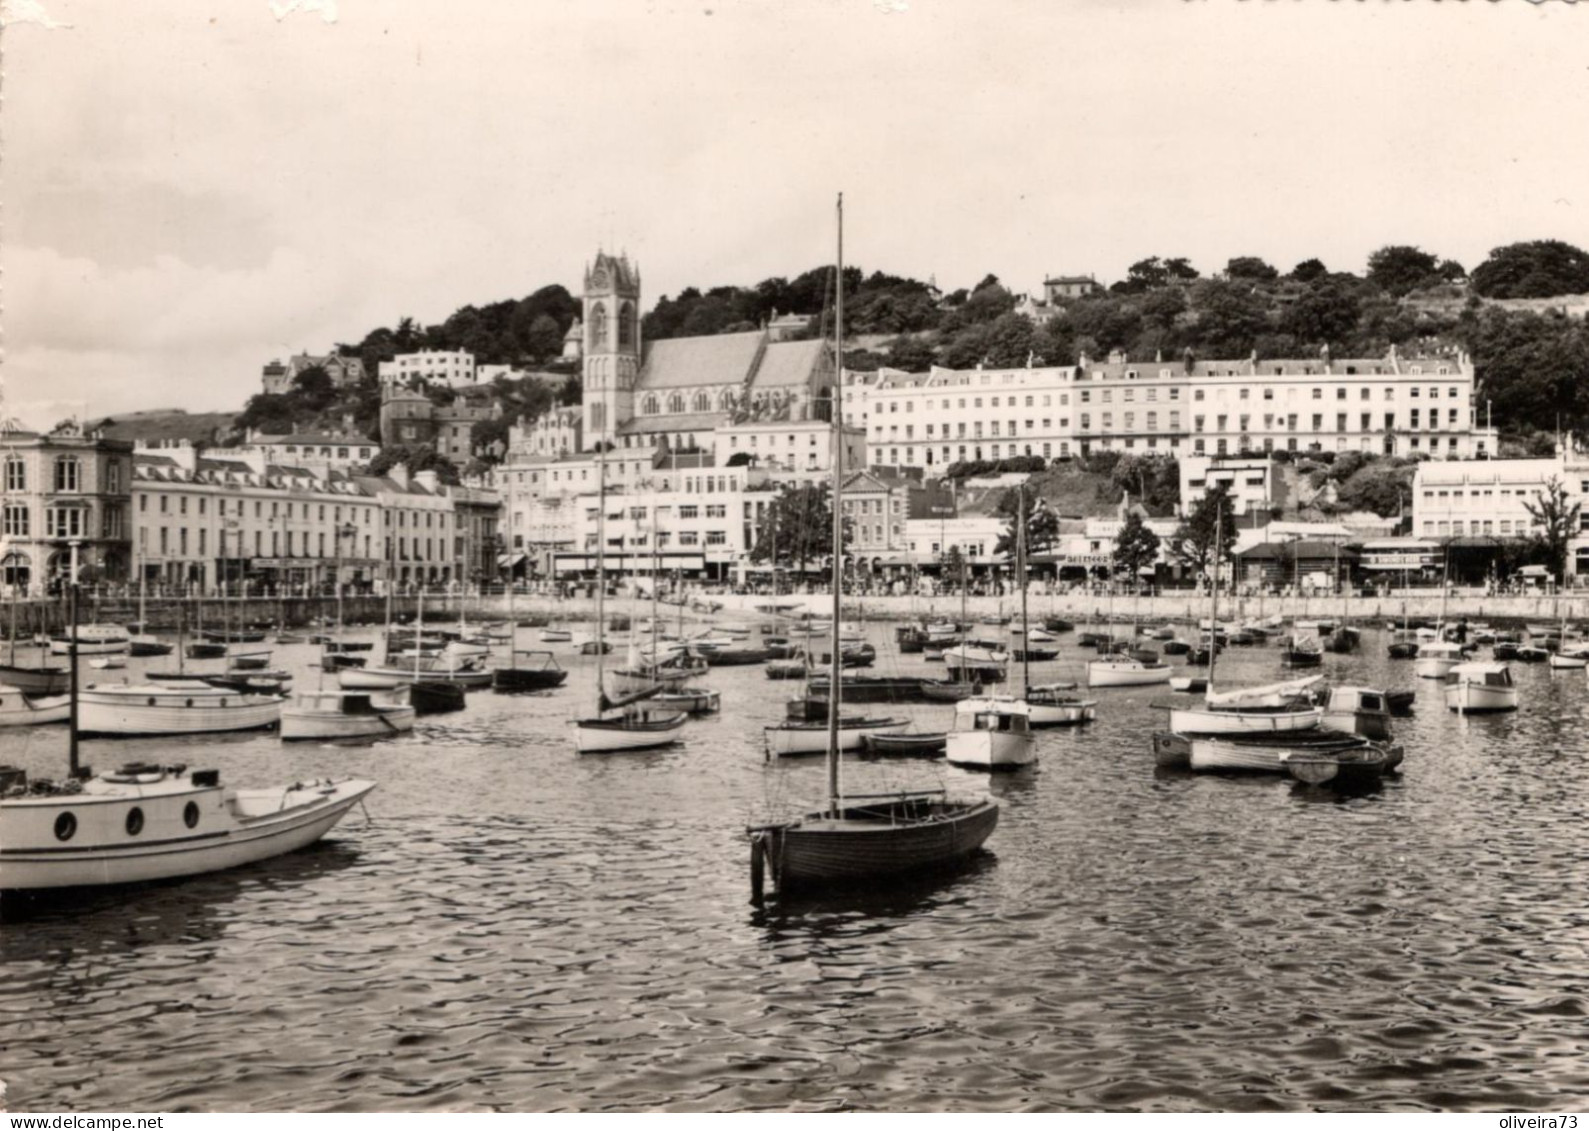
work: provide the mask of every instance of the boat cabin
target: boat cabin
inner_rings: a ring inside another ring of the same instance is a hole
[[[1028,715],[1025,710],[1015,709],[1014,704],[991,704],[984,701],[971,710],[966,710],[966,704],[974,701],[963,701],[956,715],[955,729],[962,732],[979,731],[1019,734],[1028,734],[1030,729]]]
[[[1459,664],[1452,668],[1446,677],[1449,684],[1461,683],[1478,684],[1489,687],[1508,688],[1514,686],[1509,667],[1504,664],[1474,662]]]

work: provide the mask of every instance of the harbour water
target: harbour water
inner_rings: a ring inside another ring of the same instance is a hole
[[[85,759],[102,767],[138,759],[218,767],[233,785],[352,774],[381,782],[370,802],[316,848],[252,868],[188,881],[3,905],[0,954],[0,1069],[12,1110],[1448,1110],[1576,1108],[1589,1093],[1589,838],[1587,834],[1589,684],[1583,673],[1514,665],[1523,705],[1516,715],[1459,719],[1368,631],[1362,656],[1325,656],[1328,678],[1419,689],[1415,717],[1396,722],[1407,756],[1401,774],[1367,795],[1344,797],[1271,777],[1236,778],[1155,771],[1149,743],[1167,687],[1097,691],[1099,720],[1084,730],[1043,732],[1038,767],[989,779],[931,762],[845,760],[855,789],[917,784],[993,792],[1003,809],[988,851],[949,878],[758,911],[749,902],[747,820],[821,796],[821,761],[766,765],[761,732],[799,685],[767,682],[758,667],[714,669],[703,683],[723,691],[723,714],[690,722],[684,743],[653,753],[576,757],[567,722],[593,702],[594,659],[561,656],[574,673],[562,691],[532,698],[472,692],[465,713],[421,719],[415,734],[366,746],[284,745],[274,736],[84,743]],[[59,777],[66,735],[60,727],[0,735],[0,760]],[[1227,651],[1219,672],[1226,685],[1281,679],[1276,648]],[[941,674],[876,629],[880,670]],[[1069,642],[1037,678],[1077,678],[1086,655]],[[292,645],[276,655],[312,688],[314,648]],[[947,726],[948,706],[903,707],[928,730]]]

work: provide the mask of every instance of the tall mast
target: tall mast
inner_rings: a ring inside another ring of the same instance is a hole
[[[605,442],[603,437],[598,433],[598,544],[597,548],[598,564],[596,643],[597,658],[598,716],[603,711],[606,698],[604,688],[604,603],[605,581]]]
[[[78,541],[70,542],[70,561],[71,575],[68,589],[69,609],[68,617],[70,634],[68,647],[69,687],[69,739],[68,752],[71,777],[76,780],[80,775],[79,746],[79,683],[78,664],[79,652],[78,629],[78,602],[79,590],[78,567]]]
[[[840,192],[836,207],[838,223],[835,301],[834,373],[830,394],[832,430],[832,622],[830,634],[831,657],[829,691],[827,759],[829,803],[832,815],[837,817],[842,810],[839,747],[839,729],[842,668],[840,646],[843,535],[842,492],[843,441],[842,418],[843,273],[842,196]]]
[[[659,516],[654,488],[651,497],[653,555],[651,616],[651,662],[653,666],[659,664],[658,645],[658,595],[660,580],[660,531]]]
[[[1031,650],[1028,635],[1026,579],[1025,514],[1024,484],[1018,487],[1017,546],[1017,583],[1020,587],[1021,595],[1021,619],[1023,699],[1029,694],[1030,686],[1029,659]]]
[[[415,628],[413,640],[414,646],[414,675],[415,683],[419,682],[421,667],[421,657],[423,650],[423,612],[424,590],[423,580],[421,580],[417,593]]]
[[[1222,545],[1222,506],[1216,503],[1216,536],[1213,549],[1214,554],[1212,568],[1209,643],[1207,670],[1208,693],[1212,693],[1214,685],[1214,671],[1217,646],[1217,622],[1219,579],[1219,552]]]

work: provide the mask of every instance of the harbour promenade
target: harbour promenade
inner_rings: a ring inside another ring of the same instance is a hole
[[[1443,615],[1439,591],[1419,591],[1416,595],[1220,597],[1220,619],[1327,618],[1374,622],[1403,618],[1434,619]],[[334,623],[338,608],[335,598],[162,600],[148,600],[145,616],[153,630],[172,631],[183,621],[191,632],[200,625],[218,629],[225,624],[268,624],[294,628]],[[1048,594],[1034,587],[1027,601],[1032,620],[1053,616],[1076,620],[1110,616],[1122,621],[1183,622],[1207,618],[1207,596],[1185,591],[1138,597],[1077,592]],[[596,600],[580,594],[570,597],[533,593],[461,596],[438,593],[425,595],[424,618],[437,626],[458,620],[587,621],[595,618]],[[1498,623],[1589,619],[1589,593],[1500,595],[1455,590],[1445,601],[1444,619]],[[931,598],[903,596],[844,597],[845,619],[907,622],[931,615],[958,619],[962,605],[957,594]],[[698,621],[706,603],[721,606],[720,616],[741,619],[763,618],[774,599],[768,595],[692,590],[685,620]],[[64,622],[64,607],[59,601],[24,601],[15,605],[18,634],[58,630]],[[1019,596],[1014,592],[1001,596],[971,596],[964,601],[967,617],[1018,616]],[[346,597],[342,612],[347,624],[382,622],[387,602],[377,596]],[[650,598],[620,586],[607,597],[606,608],[613,615],[650,615]],[[81,620],[119,622],[137,619],[136,602],[104,601],[95,610],[85,601]],[[826,615],[832,598],[824,592],[781,594],[776,601],[788,613],[806,610]],[[394,599],[394,617],[405,622],[415,616],[416,599],[406,596]],[[664,603],[659,610],[665,619],[678,615],[678,606]]]

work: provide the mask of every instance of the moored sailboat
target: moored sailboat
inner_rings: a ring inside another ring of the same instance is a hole
[[[751,845],[753,897],[761,899],[764,875],[769,871],[778,894],[832,884],[867,882],[958,862],[979,849],[996,827],[999,807],[989,799],[959,802],[940,790],[872,795],[845,795],[842,784],[839,736],[842,712],[842,650],[838,626],[841,619],[843,520],[842,504],[843,413],[840,389],[843,349],[843,273],[841,197],[831,404],[833,481],[832,630],[826,750],[826,804],[795,819],[748,827]]]
[[[609,701],[604,685],[605,628],[605,561],[606,555],[605,522],[607,503],[605,484],[605,442],[598,436],[601,452],[598,464],[597,609],[596,623],[597,687],[597,713],[593,716],[576,720],[575,748],[580,753],[606,753],[655,748],[673,743],[681,736],[687,716],[683,712],[648,706],[643,702],[656,694],[662,685],[654,683],[630,695]]]

